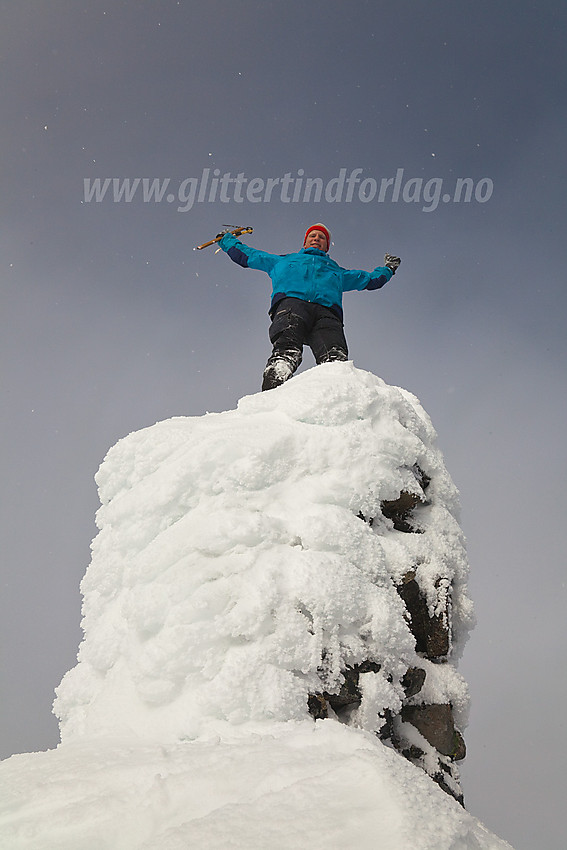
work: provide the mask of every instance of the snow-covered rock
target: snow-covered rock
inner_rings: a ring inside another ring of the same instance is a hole
[[[472,607],[466,593],[467,560],[458,519],[458,495],[445,468],[431,422],[414,396],[346,363],[330,363],[309,370],[275,390],[242,398],[236,410],[199,417],[177,417],[129,435],[110,450],[97,475],[101,504],[92,560],[82,583],[84,636],[76,666],[62,679],[55,704],[63,743],[53,752],[12,757],[0,767],[0,781],[6,784],[0,817],[0,846],[33,850],[224,848],[381,848],[385,850],[500,850],[505,846],[391,746],[400,735],[427,760],[432,757],[418,728],[400,720],[402,706],[448,705],[459,729],[465,726],[469,694],[455,666],[472,623]],[[419,651],[399,588],[408,576],[416,582],[430,618],[450,618],[448,654],[434,663]],[[357,670],[358,701],[316,723],[307,708],[310,696],[339,694],[347,671]],[[413,497],[412,527],[401,532],[384,508],[403,493]],[[422,690],[408,697],[403,676],[418,667],[426,673]]]

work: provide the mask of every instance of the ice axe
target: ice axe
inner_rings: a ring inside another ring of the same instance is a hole
[[[231,225],[222,225],[230,229],[218,235],[213,239],[195,247],[194,250],[201,250],[214,244],[219,242],[222,239],[226,232],[230,232],[233,236],[239,236],[245,234],[249,234],[253,232],[253,228],[249,226],[241,226],[235,227]]]

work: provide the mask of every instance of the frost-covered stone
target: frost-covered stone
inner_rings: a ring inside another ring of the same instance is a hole
[[[414,396],[346,363],[332,363],[310,370],[277,389],[243,398],[236,410],[194,418],[176,418],[132,434],[112,448],[97,475],[102,506],[96,518],[101,530],[94,542],[92,562],[83,581],[85,634],[77,664],[60,685],[56,702],[63,742],[84,734],[130,732],[152,741],[191,740],[216,721],[301,720],[308,716],[310,696],[324,692],[339,702],[347,671],[371,664],[355,683],[360,699],[349,704],[348,723],[378,733],[389,716],[399,714],[406,696],[402,680],[409,668],[421,665],[408,611],[397,590],[409,571],[432,617],[446,616],[447,603],[439,594],[440,583],[451,587],[452,637],[443,654],[457,656],[471,624],[471,605],[465,591],[467,564],[458,518],[458,495],[444,466],[431,422]],[[466,723],[467,687],[452,668],[432,702],[452,704],[458,726]]]
[[[273,390],[241,399],[237,410],[197,417],[177,417],[130,435],[111,448],[97,475],[101,501],[91,563],[82,582],[84,637],[76,664],[57,689],[56,707],[63,743],[53,752],[14,757],[0,766],[0,843],[14,850],[150,850],[171,850],[175,847],[296,848],[386,847],[390,850],[503,850],[506,846],[439,789],[460,796],[453,744],[466,722],[469,693],[455,666],[473,621],[466,589],[467,563],[458,517],[458,494],[445,468],[432,424],[414,396],[344,362],[320,365]],[[416,621],[444,624],[446,644],[438,657],[414,634]],[[418,609],[406,605],[401,590],[409,574]]]

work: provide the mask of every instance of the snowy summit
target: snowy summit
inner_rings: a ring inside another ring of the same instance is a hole
[[[84,636],[76,664],[58,687],[54,710],[60,721],[61,743],[57,750],[11,757],[0,765],[0,846],[16,850],[210,850],[323,850],[503,850],[510,846],[493,835],[462,807],[457,763],[463,756],[469,692],[455,667],[474,619],[466,590],[467,562],[458,516],[458,494],[446,470],[430,420],[415,397],[346,362],[319,365],[273,390],[242,398],[236,410],[196,417],[177,417],[129,435],[110,450],[96,477],[101,501],[91,563],[82,582]]]

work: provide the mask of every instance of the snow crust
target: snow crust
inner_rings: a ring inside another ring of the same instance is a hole
[[[101,501],[90,565],[82,582],[84,636],[76,665],[59,684],[54,709],[60,721],[62,743],[56,751],[12,757],[1,765],[0,846],[32,850],[176,850],[180,848],[380,848],[384,850],[498,850],[510,846],[490,833],[421,771],[377,738],[386,709],[399,710],[404,694],[399,679],[415,663],[427,670],[426,689],[415,701],[450,702],[460,729],[466,724],[468,690],[455,665],[474,620],[466,590],[467,560],[458,518],[458,494],[446,470],[430,420],[415,396],[347,363],[326,363],[298,376],[277,389],[243,398],[235,410],[198,417],[177,417],[129,435],[110,450],[96,477]],[[438,578],[452,588],[453,645],[448,663],[435,665],[418,656],[395,585],[412,568],[433,612],[441,603]],[[344,668],[370,659],[381,669],[360,675],[362,701],[343,724],[335,719],[314,722],[307,710],[308,694],[339,689]],[[396,499],[402,490],[415,493],[424,501],[415,512],[421,534],[399,532],[380,510],[381,501]],[[431,479],[425,502],[415,471],[418,467]]]
[[[426,775],[368,733],[329,720],[261,724],[256,728],[231,725],[213,735],[168,747],[126,742],[120,739],[77,739],[50,752],[16,756],[0,764],[0,846],[12,850],[251,850],[435,850],[510,850],[510,845],[494,836],[476,819],[432,782]]]

